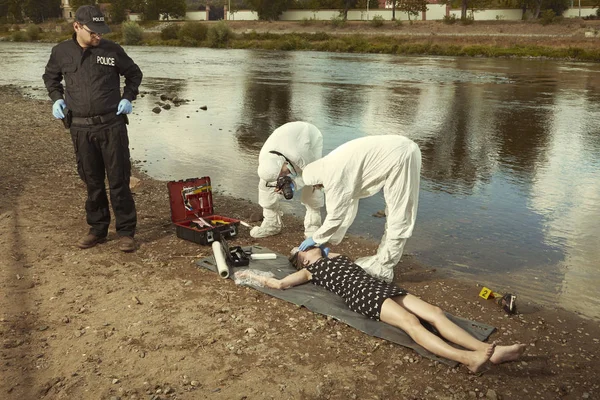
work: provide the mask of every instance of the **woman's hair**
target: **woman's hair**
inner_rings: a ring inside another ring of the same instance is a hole
[[[302,262],[303,261],[299,254],[301,252],[296,248],[294,248],[291,254],[288,259],[290,263],[295,269],[300,270],[304,268],[304,266]],[[311,246],[304,250],[304,251],[308,251],[313,249],[317,247],[318,246]]]
[[[300,270],[303,268],[301,261],[299,259],[299,254],[300,252],[296,247],[292,252],[288,259],[290,263],[295,269]]]

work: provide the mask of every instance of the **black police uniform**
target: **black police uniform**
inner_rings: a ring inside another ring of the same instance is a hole
[[[143,74],[140,69],[118,44],[102,38],[98,46],[83,49],[78,43],[74,34],[72,40],[68,40],[53,47],[43,78],[50,97],[54,102],[64,98],[67,107],[72,113],[71,135],[75,151],[79,176],[86,183],[88,194],[85,206],[90,232],[99,237],[106,237],[110,221],[110,214],[105,185],[105,175],[109,178],[110,198],[116,222],[116,229],[119,236],[134,236],[137,218],[135,204],[129,187],[131,168],[128,137],[126,125],[126,115],[116,115],[119,102],[123,98],[132,101],[136,98]],[[120,89],[120,75],[125,76],[125,85],[122,97]],[[66,85],[62,84],[63,77]]]

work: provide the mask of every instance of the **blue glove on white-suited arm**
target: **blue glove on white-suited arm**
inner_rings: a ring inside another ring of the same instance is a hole
[[[65,116],[62,109],[66,108],[66,104],[64,100],[60,99],[55,101],[52,108],[53,116],[58,119],[62,119],[66,117]]]
[[[132,111],[132,103],[127,99],[122,99],[119,104],[118,106],[117,115],[124,114],[130,114]]]
[[[299,249],[301,251],[303,251],[310,247],[315,246],[316,244],[312,237],[308,237],[300,244]]]

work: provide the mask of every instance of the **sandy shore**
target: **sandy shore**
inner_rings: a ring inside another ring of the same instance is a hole
[[[508,317],[495,303],[479,298],[477,284],[445,278],[442,273],[405,256],[396,273],[396,281],[411,292],[457,315],[498,327],[491,339],[503,344],[518,342],[529,345],[523,360],[498,366],[476,377],[462,367],[452,368],[428,360],[410,350],[366,335],[343,324],[225,280],[194,265],[195,260],[209,254],[209,249],[177,238],[171,222],[166,184],[135,173],[140,180],[134,189],[139,215],[139,251],[128,255],[119,252],[113,227],[107,243],[84,251],[73,245],[87,230],[83,208],[85,188],[77,176],[70,137],[51,115],[51,102],[23,98],[15,88],[3,87],[0,93],[3,115],[0,132],[0,340],[0,399],[475,399],[579,399],[600,397],[598,355],[600,332],[597,321],[590,321],[562,310],[523,304],[519,315]],[[235,245],[259,244],[283,253],[302,239],[300,221],[285,217],[287,233],[261,241],[252,240],[244,227]],[[215,198],[219,213],[246,220],[260,208],[254,203],[217,194]],[[373,251],[377,244],[351,237],[336,249],[355,258]]]

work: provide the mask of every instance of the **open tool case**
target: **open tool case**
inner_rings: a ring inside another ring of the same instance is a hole
[[[211,180],[209,176],[176,181],[171,181],[167,183],[169,194],[172,220],[175,224],[177,237],[204,245],[209,245],[216,240],[223,238],[231,239],[237,236],[240,221],[219,215],[214,215]]]

